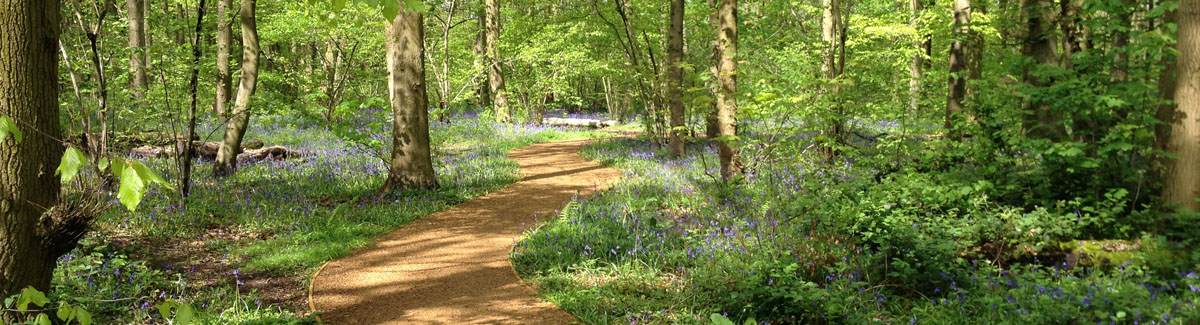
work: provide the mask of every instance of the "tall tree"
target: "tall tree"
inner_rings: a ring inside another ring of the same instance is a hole
[[[955,129],[959,127],[964,108],[964,103],[967,86],[967,49],[970,19],[970,0],[955,0],[953,8],[953,31],[954,37],[949,52],[949,72],[947,106],[945,112],[944,121],[946,132],[953,138],[958,139],[960,133]]]
[[[1169,162],[1162,196],[1164,203],[1176,205],[1190,211],[1197,211],[1200,207],[1200,159],[1200,0],[1181,0],[1177,10],[1178,28],[1176,68],[1177,80],[1174,95],[1177,117],[1172,125],[1166,149],[1178,156]]]
[[[475,55],[476,60],[474,65],[477,72],[483,74],[483,78],[488,78],[486,82],[480,82],[476,92],[478,100],[479,107],[485,107],[490,106],[492,101],[490,87],[490,64],[487,58],[486,45],[486,18],[485,11],[482,7],[476,10],[478,28],[473,45],[472,50]]]
[[[1173,102],[1174,94],[1176,86],[1176,70],[1172,68],[1175,63],[1174,55],[1169,51],[1164,51],[1160,63],[1163,68],[1160,71],[1158,83],[1158,94],[1161,101],[1156,111],[1156,118],[1163,123],[1155,126],[1155,148],[1161,150],[1166,150],[1166,145],[1169,140],[1169,136],[1172,126],[1176,121],[1176,108]],[[1164,15],[1160,29],[1160,33],[1170,33],[1171,31],[1168,26],[1176,23],[1175,19],[1176,13],[1173,11],[1168,11]]]
[[[720,59],[717,63],[716,76],[720,89],[716,96],[718,125],[719,131],[718,152],[720,160],[722,179],[727,181],[741,175],[743,171],[743,163],[740,156],[740,149],[733,144],[733,138],[737,136],[737,122],[736,118],[737,106],[736,102],[737,84],[737,62],[735,57],[738,53],[737,0],[719,0],[717,11],[718,22],[717,31],[718,48]]]
[[[839,59],[844,59],[844,29],[841,21],[840,0],[823,0],[822,29],[822,43],[823,47],[822,56],[821,74],[827,84],[825,91],[826,95],[833,99],[833,112],[829,115],[827,123],[830,127],[829,136],[832,143],[827,145],[823,150],[827,157],[833,157],[836,152],[834,145],[841,142],[843,135],[844,120],[841,99],[841,88],[837,80],[842,73],[843,64],[839,64]]]
[[[53,172],[63,153],[59,116],[58,81],[59,2],[39,0],[0,0],[0,38],[0,78],[0,117],[6,117],[16,121],[18,130],[26,136],[19,142],[10,135],[0,143],[0,253],[0,296],[7,297],[28,285],[45,291],[49,287],[57,257],[64,252],[51,251],[41,220],[48,208],[56,205],[60,189],[60,181]]]
[[[186,133],[183,137],[177,137],[178,141],[177,152],[182,152],[183,156],[179,165],[181,170],[180,181],[181,197],[187,197],[190,193],[191,178],[194,152],[192,140],[195,133],[198,98],[199,65],[202,55],[200,43],[202,38],[203,28],[203,19],[205,15],[205,0],[199,0],[196,11],[196,22],[193,35],[191,71],[189,82],[190,105]]]
[[[498,46],[500,33],[500,15],[499,0],[485,0],[485,33],[486,37],[485,44],[488,68],[490,86],[490,90],[493,96],[493,112],[497,121],[505,124],[511,120],[511,113],[509,112],[508,101],[505,89],[505,85],[503,69],[503,63],[500,57]]]
[[[684,108],[682,98],[682,80],[683,74],[681,64],[683,58],[684,0],[671,0],[670,11],[670,24],[668,32],[667,53],[667,85],[668,107],[670,114],[670,153],[672,157],[681,157],[684,153],[684,137],[686,133],[684,122]]]
[[[250,100],[256,89],[259,69],[259,40],[256,22],[256,0],[241,0],[240,19],[243,52],[241,66],[241,75],[234,110],[229,114],[223,139],[219,148],[213,173],[218,176],[224,176],[236,172],[238,154],[241,152],[241,144],[249,123],[250,113]]]
[[[1044,87],[1049,85],[1054,81],[1042,76],[1038,76],[1035,72],[1035,65],[1052,66],[1057,66],[1059,62],[1058,47],[1054,34],[1051,30],[1055,20],[1054,7],[1051,1],[1045,0],[1021,0],[1020,7],[1024,18],[1025,33],[1023,37],[1021,49],[1022,55],[1032,59],[1034,64],[1027,64],[1023,76],[1024,82],[1033,87]],[[1050,106],[1046,104],[1044,99],[1034,98],[1023,104],[1023,109],[1025,113],[1023,124],[1024,133],[1034,137],[1054,139],[1062,139],[1066,137],[1065,126],[1059,123],[1060,114],[1051,110]]]
[[[231,90],[230,54],[230,50],[232,43],[232,27],[233,21],[228,12],[233,5],[233,0],[218,0],[217,9],[217,42],[216,65],[217,74],[216,79],[215,100],[214,111],[218,117],[224,117],[228,110],[227,106],[229,102]]]
[[[922,84],[922,80],[924,75],[925,57],[924,51],[920,51],[913,55],[910,64],[909,99],[910,114],[915,117],[920,110],[920,105]],[[924,0],[909,0],[910,17],[909,24],[917,32],[914,39],[914,46],[919,50],[923,48],[926,41],[925,34],[920,31],[920,19],[921,15],[924,11]]]
[[[402,9],[387,27],[385,44],[388,75],[389,96],[393,113],[393,151],[388,177],[380,192],[385,193],[397,187],[409,189],[417,188],[426,189],[438,187],[432,164],[428,123],[428,102],[425,75],[423,14],[410,9]]]
[[[144,16],[146,15],[145,9],[144,0],[127,0],[127,15],[129,38],[129,46],[131,54],[130,61],[130,69],[132,77],[132,90],[134,95],[139,102],[143,101],[148,86],[147,67],[147,44],[145,22]]]

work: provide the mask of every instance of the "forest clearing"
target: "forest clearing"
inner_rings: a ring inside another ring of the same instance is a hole
[[[1200,0],[73,0],[0,0],[0,233],[0,324],[1085,324],[1200,324],[1200,28]]]

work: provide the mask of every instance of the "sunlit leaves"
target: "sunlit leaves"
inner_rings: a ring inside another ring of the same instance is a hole
[[[23,139],[23,135],[16,125],[14,121],[10,118],[6,116],[0,116],[0,144],[1,146],[11,133],[14,142],[19,142]]]
[[[113,174],[121,176],[121,182],[118,191],[118,201],[131,211],[135,211],[137,207],[140,203],[147,190],[147,184],[156,183],[172,191],[170,184],[153,171],[143,164],[135,161],[123,161],[115,158],[113,164]]]
[[[86,165],[88,158],[84,153],[74,147],[68,147],[65,152],[62,158],[59,166],[56,170],[56,174],[60,175],[62,183],[68,182],[76,176],[80,170],[82,166]]]
[[[195,314],[191,305],[182,303],[174,300],[169,300],[158,305],[157,308],[163,319],[171,319],[172,310],[175,316],[173,323],[176,324],[192,324],[195,320]]]

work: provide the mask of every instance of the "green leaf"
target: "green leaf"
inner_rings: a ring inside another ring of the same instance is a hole
[[[428,13],[428,8],[422,0],[403,0],[407,8],[415,12],[425,14],[423,13]]]
[[[169,183],[165,180],[159,175],[148,167],[141,163],[135,162],[131,164],[131,165],[141,179],[150,181],[158,184],[170,190],[174,190]]]
[[[126,162],[124,159],[117,157],[113,157],[110,163],[111,171],[112,175],[117,176],[122,175],[126,166]]]
[[[0,116],[0,144],[2,144],[9,134],[13,134],[14,142],[19,143],[23,139],[23,135],[17,127],[14,121],[10,118],[6,116]]]
[[[28,310],[28,305],[32,303],[40,307],[43,307],[50,302],[43,293],[31,286],[29,286],[22,290],[20,294],[20,298],[18,299],[17,308],[20,311]]]
[[[135,211],[137,207],[142,199],[145,189],[145,182],[133,166],[126,166],[121,174],[121,183],[118,192],[118,200],[131,211]]]
[[[385,18],[389,21],[394,20],[398,14],[399,10],[399,3],[393,0],[384,0],[381,2],[382,6],[382,12]]]
[[[194,313],[191,305],[187,304],[177,303],[176,310],[176,317],[174,322],[181,325],[190,324],[194,322]]]
[[[345,6],[347,2],[347,0],[333,0],[332,3],[332,11],[336,13],[336,12],[340,12]]]
[[[171,309],[175,302],[170,300],[157,305],[155,305],[163,319],[169,319]]]
[[[34,322],[34,324],[41,325],[53,325],[53,324],[48,316],[44,313],[39,313]]]
[[[60,303],[60,304],[57,310],[56,315],[59,319],[65,321],[69,321],[74,315],[75,309],[69,307],[64,303]]]
[[[109,160],[105,157],[100,157],[97,162],[97,166],[98,170],[102,172],[109,167]]]
[[[81,325],[90,325],[94,322],[92,320],[91,314],[82,307],[77,306],[76,311],[77,319]]]
[[[719,314],[714,313],[710,317],[711,320],[714,325],[735,325],[732,321],[725,317]]]
[[[88,158],[84,153],[74,147],[68,147],[64,153],[59,166],[55,173],[60,175],[63,183],[69,182],[72,179],[77,175],[81,167],[87,163]]]

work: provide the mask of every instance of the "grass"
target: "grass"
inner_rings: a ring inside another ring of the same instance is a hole
[[[194,176],[194,190],[182,206],[168,197],[174,193],[151,191],[137,212],[129,212],[115,206],[95,223],[95,230],[81,247],[61,260],[54,282],[57,296],[95,311],[99,323],[135,323],[162,321],[151,306],[166,299],[179,299],[196,306],[204,323],[271,323],[306,322],[307,306],[303,304],[309,276],[317,266],[368,244],[373,236],[513,183],[521,178],[516,163],[505,156],[509,150],[533,143],[604,136],[597,132],[526,126],[498,125],[464,117],[451,124],[434,123],[431,128],[436,171],[441,188],[427,191],[401,191],[380,197],[375,195],[387,173],[386,165],[366,148],[348,144],[323,127],[276,123],[270,119],[256,120],[245,139],[262,139],[267,145],[283,145],[311,154],[301,158],[243,164],[234,178],[212,179],[210,163],[200,162]],[[166,158],[147,161],[167,179],[175,178]],[[113,302],[100,302],[87,298],[97,296]]]
[[[644,139],[613,139],[585,147],[583,155],[622,170],[625,176],[613,189],[574,203],[543,226],[527,230],[511,257],[521,277],[538,285],[543,296],[589,324],[709,324],[711,314],[722,314],[738,323],[751,319],[767,323],[956,324],[979,323],[1023,324],[1044,323],[1062,324],[1095,323],[1189,324],[1200,318],[1200,278],[1195,271],[1166,269],[1163,264],[1137,262],[1157,257],[1131,258],[1128,264],[1072,267],[1032,256],[1029,262],[1000,258],[978,251],[982,243],[1011,242],[1014,248],[1043,238],[1025,238],[1030,224],[1041,227],[1052,222],[1043,212],[1019,214],[954,187],[950,193],[939,192],[936,186],[900,178],[876,181],[869,161],[829,165],[808,164],[794,156],[781,157],[732,184],[715,182],[716,160],[712,147],[704,142],[690,144],[686,158],[669,158],[663,145]],[[938,206],[943,198],[989,207],[972,211],[956,205]],[[1018,237],[1003,235],[1013,227],[1017,230]],[[1094,241],[1079,247],[1096,250]],[[917,173],[912,179],[920,180],[931,176]]]

